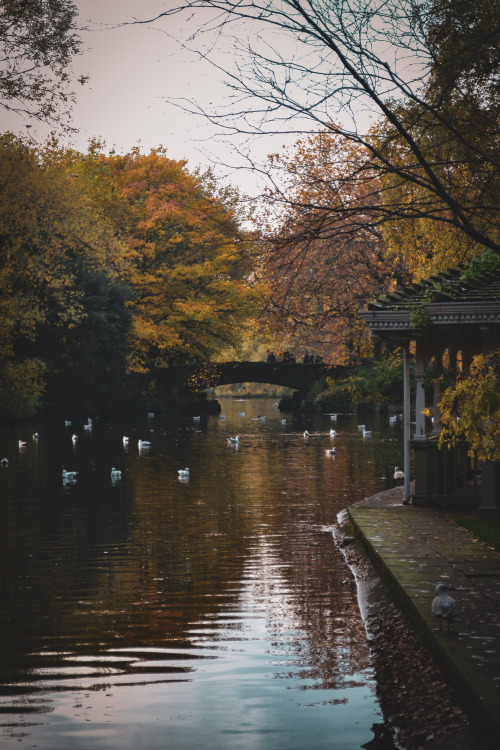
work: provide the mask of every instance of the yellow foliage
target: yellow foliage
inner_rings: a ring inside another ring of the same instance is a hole
[[[458,441],[465,440],[469,445],[469,455],[476,455],[481,460],[500,461],[500,384],[499,373],[500,351],[487,356],[479,355],[474,358],[467,373],[461,376],[456,385],[448,388],[443,394],[439,406],[441,413],[441,431],[439,443],[440,447],[447,445],[456,445]]]

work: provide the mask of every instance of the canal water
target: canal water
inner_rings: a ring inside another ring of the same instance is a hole
[[[51,750],[142,749],[182,750],[346,750],[361,748],[374,739],[374,727],[383,723],[353,580],[331,533],[338,514],[348,504],[393,485],[394,465],[402,462],[401,425],[390,426],[387,416],[364,417],[372,437],[362,437],[356,415],[282,414],[268,399],[242,400],[221,399],[222,415],[199,418],[145,414],[143,418],[94,419],[90,430],[81,421],[8,425],[0,429],[0,452],[10,463],[0,467],[0,747]],[[63,481],[62,469],[78,472],[76,478]],[[189,467],[189,477],[179,477],[178,469]],[[148,448],[139,449],[138,440],[151,441]],[[227,438],[238,435],[239,445],[229,444]],[[121,471],[121,477],[111,477],[112,466]]]

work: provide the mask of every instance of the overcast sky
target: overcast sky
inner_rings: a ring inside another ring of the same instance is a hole
[[[104,139],[108,150],[114,148],[123,154],[139,143],[146,152],[160,144],[166,147],[171,158],[188,160],[189,168],[206,167],[221,160],[234,165],[237,159],[227,146],[214,139],[215,130],[203,119],[187,114],[167,101],[166,98],[191,99],[204,103],[222,101],[226,95],[225,88],[213,68],[182,47],[181,41],[189,35],[186,17],[162,20],[148,25],[119,26],[121,22],[153,17],[176,0],[74,0],[80,14],[80,24],[89,28],[81,33],[85,53],[74,60],[75,73],[88,75],[90,79],[86,86],[74,85],[78,100],[73,112],[73,124],[80,129],[77,135],[63,136],[64,141],[82,150],[86,149],[89,139],[95,136]],[[38,140],[43,139],[51,129],[14,115],[0,113],[2,129],[26,134],[26,124],[33,124],[29,132]],[[229,174],[229,181],[250,193],[256,192],[262,183],[242,169],[236,171],[218,167],[218,174]],[[273,146],[261,143],[258,147],[261,156],[271,151]]]

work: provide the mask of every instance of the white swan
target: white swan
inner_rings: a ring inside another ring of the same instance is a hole
[[[117,479],[121,478],[122,473],[121,470],[117,470],[117,469],[113,467],[111,470],[111,478],[113,479]]]
[[[364,431],[365,429],[365,425],[363,424],[359,425],[358,426],[358,430],[360,431]]]
[[[37,432],[36,431],[33,435],[33,439],[34,441],[38,441],[39,437],[39,433]]]
[[[394,480],[398,481],[404,479],[404,472],[400,470],[398,466],[395,466],[394,475]]]
[[[395,415],[393,415],[389,417],[389,423],[392,427],[393,426],[397,423],[397,416]]]
[[[189,477],[190,472],[189,468],[186,467],[185,469],[179,469],[178,472],[179,477]]]
[[[304,439],[305,438],[309,438],[310,434],[306,429],[303,434]]]
[[[372,431],[370,430],[363,429],[363,438],[367,437],[371,437],[372,435]]]
[[[122,440],[124,446],[128,446],[129,442],[129,438],[128,436],[124,436],[123,435]]]
[[[72,437],[72,442],[75,443],[78,441],[78,436],[75,434],[73,434]]]
[[[151,443],[152,442],[139,439],[138,441],[138,445],[139,449],[143,449],[151,447]]]
[[[286,419],[282,419],[281,422],[282,425],[286,425],[287,424],[287,420]]]
[[[0,461],[0,465],[6,467],[9,465],[9,462],[7,458],[5,457]]]
[[[193,421],[195,421],[199,422],[201,418],[200,416],[193,416]]]
[[[243,417],[247,416],[245,411],[240,411],[242,412],[238,412],[238,416]]]
[[[332,438],[336,437],[336,431],[332,429],[331,428],[329,433]]]
[[[18,447],[21,448],[26,447],[27,444],[26,441],[18,440]]]
[[[230,445],[234,445],[238,446],[239,444],[239,440],[240,436],[238,435],[234,437],[228,437],[227,440]]]
[[[74,471],[68,471],[63,468],[62,472],[62,476],[63,480],[69,480],[77,478],[78,472]]]
[[[66,420],[64,421],[65,427],[67,427],[71,426],[72,423],[71,420]]]

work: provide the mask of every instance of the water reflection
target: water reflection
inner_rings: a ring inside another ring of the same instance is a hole
[[[243,748],[357,748],[371,739],[371,724],[380,723],[368,653],[353,584],[329,530],[341,507],[386,486],[401,455],[399,430],[382,418],[371,421],[372,438],[362,439],[355,417],[311,415],[283,417],[269,401],[223,402],[222,418],[178,419],[151,414],[134,424],[130,419],[97,420],[73,443],[73,425],[37,424],[26,428],[39,433],[39,440],[20,453],[11,427],[0,432],[0,453],[11,460],[0,473],[1,684],[1,741],[14,742],[22,731],[40,748],[137,747],[139,737],[145,747],[170,747]],[[78,472],[75,481],[61,481],[62,467]],[[178,475],[180,467],[189,467],[189,476]],[[334,443],[336,455],[326,455]],[[238,444],[227,442],[239,434]],[[329,435],[334,420],[336,436]]]

